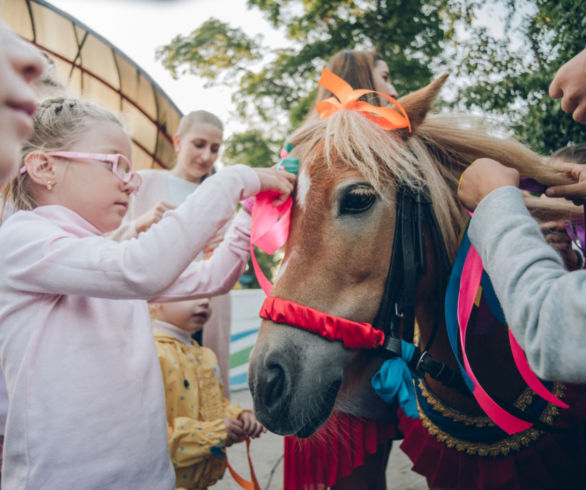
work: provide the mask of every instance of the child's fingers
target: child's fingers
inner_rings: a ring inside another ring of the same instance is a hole
[[[295,175],[285,171],[279,171],[273,168],[268,169],[255,169],[260,181],[261,187],[260,191],[273,191],[277,196],[274,202],[277,206],[285,202],[286,200],[293,191],[296,179]]]
[[[263,425],[257,422],[254,427],[249,433],[249,437],[253,438],[257,438],[262,434],[260,433],[266,432],[266,430]]]
[[[232,427],[230,431],[228,432],[231,434],[232,438],[237,440],[245,436],[246,436],[246,432],[244,431],[242,427],[238,426],[239,427]]]
[[[566,175],[574,180],[578,181],[586,179],[586,169],[582,164],[578,164],[574,162],[561,161],[557,161],[551,165],[552,167],[561,172],[565,173]]]
[[[240,417],[239,420],[242,424],[242,429],[245,434],[249,434],[250,429],[251,425],[251,422],[247,412],[243,412]]]
[[[170,203],[165,201],[161,201],[160,204],[160,209],[164,211],[172,210],[176,208],[177,207]]]
[[[582,100],[582,102],[578,107],[578,108],[574,110],[573,117],[575,121],[584,124],[586,124],[586,101]]]
[[[546,190],[546,195],[550,197],[563,197],[576,203],[576,202],[581,203],[586,200],[586,181],[574,184],[562,185],[548,187]]]

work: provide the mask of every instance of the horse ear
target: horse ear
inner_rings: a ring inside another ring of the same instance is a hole
[[[418,90],[398,99],[398,101],[404,109],[409,117],[411,124],[412,130],[415,130],[424,120],[440,90],[449,76],[449,73],[445,73],[425,87]]]

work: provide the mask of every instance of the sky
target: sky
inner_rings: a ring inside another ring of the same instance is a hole
[[[225,136],[243,128],[233,115],[235,109],[231,101],[232,88],[223,86],[204,88],[203,81],[192,75],[183,75],[175,81],[155,58],[156,49],[166,44],[177,34],[188,34],[212,16],[228,23],[233,27],[239,27],[249,35],[262,35],[265,43],[274,46],[285,46],[284,37],[267,22],[260,11],[247,9],[245,0],[47,0],[52,4],[76,18],[112,43],[149,74],[184,113],[202,108],[218,115],[225,124]]]

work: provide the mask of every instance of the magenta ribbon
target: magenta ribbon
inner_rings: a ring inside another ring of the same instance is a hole
[[[496,425],[509,434],[517,433],[530,428],[533,424],[515,417],[497,404],[483,388],[476,377],[469,362],[465,348],[468,323],[479,288],[483,272],[482,261],[475,248],[471,245],[463,267],[458,300],[458,310],[457,314],[459,327],[463,361],[466,372],[474,384],[473,395],[480,406]],[[567,409],[568,405],[556,397],[544,386],[531,369],[524,353],[509,329],[509,337],[514,360],[522,377],[529,387],[548,402]]]
[[[275,207],[272,203],[274,199],[274,194],[267,192],[262,192],[257,195],[252,211],[251,240],[250,247],[253,266],[259,284],[268,297],[272,288],[272,284],[262,271],[255,256],[254,249],[255,246],[262,250],[268,254],[273,254],[286,243],[289,234],[290,218],[292,206],[292,198],[290,197],[282,205]]]
[[[473,245],[471,244],[464,263],[461,275],[457,314],[460,336],[460,342],[464,366],[466,373],[474,383],[473,395],[480,406],[496,425],[509,434],[517,433],[530,428],[533,424],[518,418],[509,413],[497,404],[484,389],[477,379],[470,365],[465,348],[467,330],[470,317],[480,286],[483,272],[482,260]],[[530,367],[524,352],[509,329],[509,339],[514,361],[522,377],[529,387],[538,395],[547,401],[559,407],[568,408],[567,404],[551,393],[541,382]]]

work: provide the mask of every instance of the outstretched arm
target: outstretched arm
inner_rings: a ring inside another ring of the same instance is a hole
[[[274,190],[281,198],[292,191],[293,185],[286,173],[273,170],[267,175],[245,166],[236,166],[223,170],[205,181],[201,188],[176,209],[167,213],[165,218],[135,239],[118,243],[90,232],[81,234],[87,238],[80,237],[78,232],[68,233],[69,221],[63,228],[53,223],[69,213],[72,221],[88,224],[73,212],[64,208],[58,211],[42,208],[26,215],[20,220],[11,220],[3,226],[2,256],[0,262],[6,264],[6,280],[19,290],[37,293],[70,294],[119,299],[148,299],[156,297],[175,282],[184,270],[205,247],[214,234],[233,216],[239,201],[262,190]],[[221,284],[210,284],[207,294],[214,289],[219,291],[226,287]],[[226,278],[215,275],[217,280],[224,284]],[[41,216],[53,212],[56,216]]]

